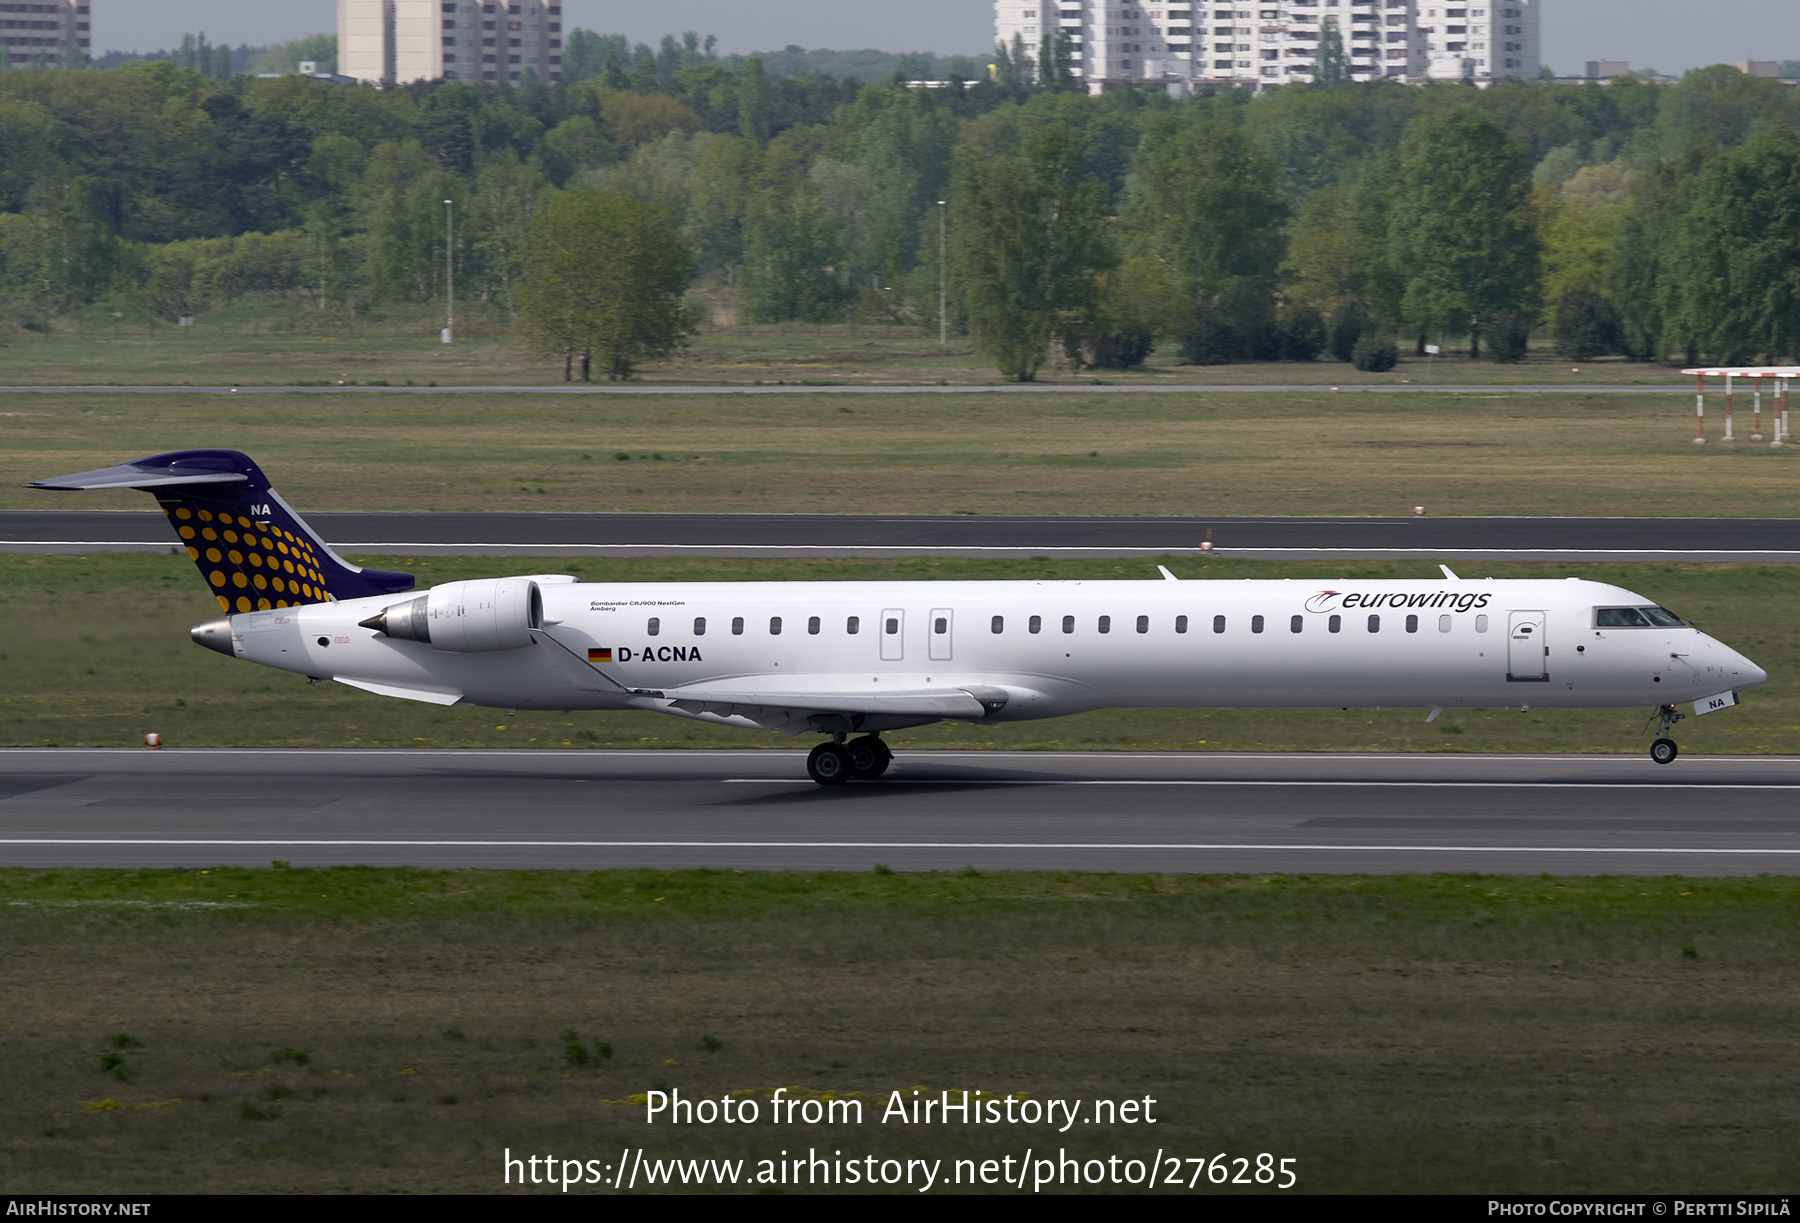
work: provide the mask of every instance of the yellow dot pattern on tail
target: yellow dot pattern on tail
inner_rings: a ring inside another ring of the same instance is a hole
[[[318,557],[310,541],[271,522],[257,522],[245,516],[179,504],[163,504],[163,509],[214,591],[218,603],[226,612],[245,612],[329,601]]]

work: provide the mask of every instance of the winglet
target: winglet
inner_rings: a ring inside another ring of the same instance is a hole
[[[1440,569],[1448,580],[1462,580],[1446,565],[1440,563]]]
[[[1163,576],[1166,581],[1180,581],[1169,569],[1164,566],[1159,564],[1157,568]]]

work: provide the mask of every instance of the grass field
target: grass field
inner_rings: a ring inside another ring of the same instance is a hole
[[[1300,1192],[1786,1192],[1800,1172],[1794,1145],[1800,882],[1789,880],[1132,876],[1068,874],[507,873],[281,869],[0,872],[0,926],[8,946],[0,1144],[10,1193],[501,1191],[502,1150],[614,1162],[625,1146],[650,1157],[773,1158],[780,1151],[952,1159],[1067,1152],[1082,1158],[1269,1154],[1297,1159]],[[913,1128],[876,1122],[889,1091],[920,1086],[1055,1098],[1155,1099],[1156,1125]],[[864,1125],[769,1125],[700,1127],[646,1126],[633,1092],[767,1093],[779,1086],[867,1095]]]
[[[288,385],[301,384],[536,385],[562,382],[561,361],[528,360],[509,344],[502,321],[486,316],[461,319],[455,345],[441,344],[442,312],[412,308],[383,311],[375,320],[342,321],[284,309],[241,307],[200,316],[191,330],[156,323],[138,311],[90,309],[77,319],[59,321],[49,334],[15,331],[0,344],[0,385],[139,384],[170,385]],[[721,384],[792,383],[886,384],[990,384],[1000,381],[992,365],[974,352],[967,337],[952,337],[948,346],[911,325],[792,325],[708,328],[673,360],[645,364],[636,377],[647,383]],[[1681,378],[1667,367],[1611,358],[1574,364],[1543,351],[1514,366],[1450,356],[1428,361],[1407,356],[1393,372],[1367,375],[1336,361],[1185,366],[1167,344],[1138,371],[1042,370],[1040,379],[1049,382],[1380,385],[1410,381],[1493,384],[1581,382],[1678,385]]]
[[[13,395],[0,404],[0,508],[146,508],[145,497],[127,492],[53,496],[21,488],[25,482],[180,447],[231,447],[254,455],[289,502],[303,509],[1057,514],[1408,515],[1415,504],[1441,515],[1800,516],[1799,453],[1747,442],[1693,446],[1691,403],[1679,396],[1413,394],[1337,396],[1324,392],[1259,396],[944,395],[691,397],[358,396]]]
[[[433,706],[378,697],[336,683],[310,687],[299,677],[224,658],[190,643],[187,628],[218,611],[186,556],[0,556],[0,745],[131,745],[153,730],[172,746],[632,747],[809,746],[811,741],[639,713],[566,715]],[[1428,725],[1423,710],[1122,710],[985,728],[945,723],[889,735],[896,747],[1079,749],[1490,751],[1645,751],[1644,710],[1456,711]],[[1579,576],[1619,583],[1679,612],[1764,666],[1772,676],[1736,709],[1683,722],[1676,736],[1684,751],[1758,753],[1800,752],[1800,647],[1791,631],[1791,608],[1800,592],[1800,567],[1661,565],[1463,567],[1464,576]],[[849,579],[1116,578],[1154,576],[1154,561],[985,561],[923,558],[905,561],[534,560],[364,558],[373,566],[414,570],[421,586],[483,575],[558,571],[595,581]],[[1437,576],[1423,561],[1343,564],[1162,558],[1176,574],[1194,579],[1270,577],[1334,581],[1359,577]]]

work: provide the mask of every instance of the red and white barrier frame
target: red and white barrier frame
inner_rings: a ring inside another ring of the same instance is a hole
[[[1723,441],[1734,442],[1732,407],[1733,381],[1738,378],[1752,379],[1754,423],[1750,441],[1764,440],[1762,421],[1762,400],[1764,380],[1774,379],[1771,448],[1780,448],[1792,438],[1789,429],[1789,405],[1791,381],[1800,378],[1800,365],[1782,366],[1732,367],[1704,367],[1685,369],[1680,372],[1696,377],[1696,445],[1705,444],[1705,410],[1708,378],[1719,377],[1724,379],[1725,429]]]

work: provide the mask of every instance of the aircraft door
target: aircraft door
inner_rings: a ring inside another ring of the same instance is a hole
[[[1548,682],[1546,618],[1544,611],[1532,610],[1514,610],[1509,612],[1508,669],[1507,680],[1514,682]]]
[[[887,609],[881,613],[880,636],[880,654],[883,661],[902,661],[904,657],[903,645],[904,637],[904,611],[900,609]]]
[[[929,626],[929,658],[934,661],[950,661],[953,656],[953,610],[940,608],[931,610]]]

